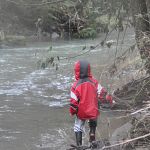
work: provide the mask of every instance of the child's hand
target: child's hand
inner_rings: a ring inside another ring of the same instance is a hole
[[[74,115],[70,113],[70,117],[72,117]]]
[[[77,109],[76,109],[72,107],[70,107],[70,116],[72,116],[76,114],[77,114]]]
[[[111,106],[113,103],[113,99],[111,94],[107,94],[106,97],[106,101],[110,103]]]

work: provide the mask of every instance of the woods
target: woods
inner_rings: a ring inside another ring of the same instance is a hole
[[[150,2],[145,0],[141,1],[140,0],[136,1],[132,1],[131,5],[135,7],[132,7],[132,12],[134,24],[136,37],[137,45],[141,55],[141,58],[145,60],[145,66],[147,70],[148,73],[150,73],[149,71],[150,69],[150,15],[149,17],[150,7],[149,9]]]
[[[42,31],[47,33],[52,34],[52,32],[56,32],[61,37],[69,37],[67,36],[78,38],[92,38],[96,37],[98,33],[103,32],[107,33],[115,26],[123,26],[121,21],[125,15],[126,7],[127,6],[123,7],[121,2],[117,1],[104,1],[106,0],[98,1],[93,1],[89,0],[85,1],[75,0],[67,1],[69,0],[59,1],[57,3],[49,1],[42,1],[40,0],[35,2],[31,0],[26,1],[14,0],[15,1],[7,0],[1,0],[1,17],[3,21],[7,23],[8,27],[6,28],[10,28],[10,33],[20,32],[22,31],[13,31],[11,26],[18,27],[18,24],[23,29],[36,30],[35,26],[35,22],[40,18],[42,19],[41,27]],[[124,5],[127,5],[126,1]]]

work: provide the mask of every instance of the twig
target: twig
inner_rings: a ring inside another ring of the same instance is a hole
[[[131,105],[128,102],[125,101],[125,98],[122,98],[121,99],[118,97],[114,95],[113,96],[115,99],[117,99],[122,102],[121,103],[124,103],[127,106],[131,108],[132,108]],[[130,97],[128,97],[130,99]],[[131,98],[132,98],[132,97]]]
[[[118,110],[120,109],[116,110],[108,110],[106,111],[102,109],[99,110],[102,112],[111,112],[109,113],[116,112],[133,112],[133,110]]]
[[[120,31],[118,31],[118,34],[116,47],[115,56],[115,61],[117,56],[118,50],[118,46],[120,34]],[[114,63],[115,65],[115,62]]]
[[[49,4],[59,3],[60,2],[64,2],[66,0],[60,0],[48,2],[47,2],[36,4],[31,3],[33,4],[26,4],[28,3],[25,4],[16,2],[12,0],[5,0],[8,2],[13,3],[17,5],[30,6],[41,6]]]
[[[72,56],[68,57],[60,58],[60,60],[63,60],[75,58],[83,55],[90,52],[91,51],[95,49],[100,46],[100,43],[102,42],[99,43],[95,46],[91,48],[88,48],[90,49],[82,53]]]
[[[61,58],[59,59],[61,60],[65,60],[75,58],[83,55],[90,52],[92,50],[90,49],[86,51],[87,52],[82,53],[72,56]]]
[[[149,109],[150,107],[150,106],[148,107],[146,107],[136,111],[130,114],[133,115],[134,115],[145,110]]]
[[[123,116],[115,117],[110,117],[113,118],[118,119],[127,118],[136,114],[144,111],[150,108],[150,106],[143,108],[129,114]],[[103,109],[102,112],[104,112]],[[131,109],[130,111],[132,111]],[[100,109],[100,111],[101,111],[101,110]],[[128,111],[129,111],[129,110],[128,109]],[[120,112],[121,112],[121,111],[120,110]]]
[[[134,128],[137,128],[138,124],[143,122],[144,119],[149,116],[150,113],[146,113],[140,120],[138,120]],[[146,130],[145,123],[144,125],[144,126]]]
[[[119,56],[115,58],[118,59],[122,57],[128,52],[129,52],[131,48],[136,46],[136,44],[131,45],[125,52],[124,52]]]
[[[137,94],[134,96],[133,102],[134,102],[136,98],[142,91],[147,84],[150,83],[150,79],[148,82],[146,82],[138,92],[139,93],[135,93]]]
[[[128,17],[127,18],[127,22],[123,36],[123,38],[121,44],[121,49],[122,51],[122,47],[124,40],[127,30],[129,24],[127,23],[129,23],[129,19],[130,15],[128,11],[127,13]],[[131,9],[131,2],[130,0],[129,9]]]

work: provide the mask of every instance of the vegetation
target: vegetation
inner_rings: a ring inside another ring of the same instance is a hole
[[[47,33],[51,34],[55,31],[62,38],[66,37],[87,38],[93,38],[97,36],[100,32],[104,32],[108,33],[111,27],[115,24],[121,24],[120,20],[125,17],[126,7],[123,7],[121,2],[117,0],[101,0],[103,1],[95,0],[96,1],[88,0],[68,0],[58,1],[58,3],[53,2],[46,0],[39,0],[35,1],[31,0],[24,1],[16,0],[1,0],[0,16],[4,23],[8,23],[9,32],[12,33],[22,34],[26,31],[20,31],[19,27],[23,29],[23,30],[27,29],[31,31],[36,31],[35,24],[39,17],[41,20],[40,27],[43,33]],[[5,29],[6,31],[6,26]]]
[[[93,38],[97,37],[100,33],[104,32],[108,36],[113,30],[117,30],[119,32],[125,31],[127,27],[132,25],[134,27],[136,35],[136,41],[142,58],[145,63],[146,68],[148,73],[150,73],[150,23],[149,19],[150,19],[149,13],[150,9],[150,2],[147,0],[122,0],[124,1],[116,0],[93,0],[60,0],[56,1],[44,0],[36,0],[38,1],[28,0],[24,1],[20,0],[0,0],[0,25],[2,29],[7,34],[27,35],[31,35],[36,33],[39,27],[43,35],[49,34],[51,36],[53,32],[56,32],[60,38]],[[107,37],[100,43],[101,45],[105,44]],[[116,64],[113,64],[116,68]]]

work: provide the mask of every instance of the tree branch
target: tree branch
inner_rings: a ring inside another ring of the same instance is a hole
[[[12,0],[5,0],[8,2],[13,3],[17,5],[30,6],[43,6],[44,5],[58,3],[66,1],[64,0],[60,0],[48,2],[41,3],[37,4],[32,4],[34,3],[30,4],[32,3],[28,4],[27,3],[25,4],[16,2]]]
[[[124,142],[120,141],[119,143],[112,145],[108,146],[104,146],[101,150],[103,150],[114,147],[123,145],[127,143],[135,141],[141,139],[145,138],[150,136],[150,133],[146,134],[142,136],[137,137],[132,139],[126,140]]]

